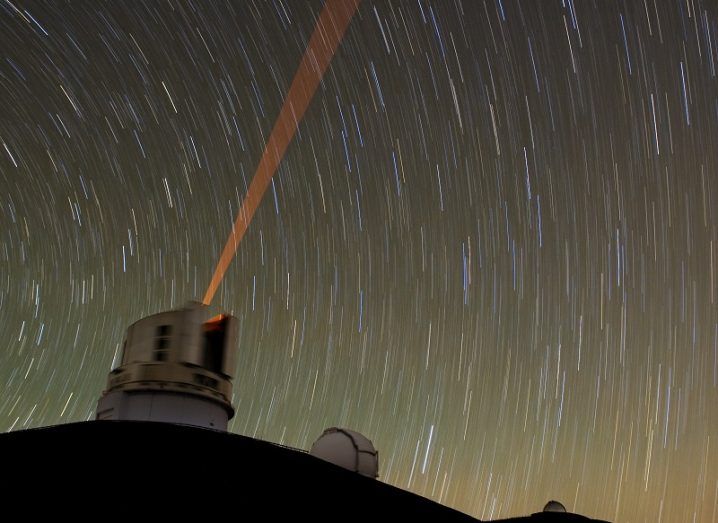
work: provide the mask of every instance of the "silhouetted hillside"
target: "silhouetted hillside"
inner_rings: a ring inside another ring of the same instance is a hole
[[[233,521],[408,521],[477,522],[474,518],[398,488],[353,473],[303,453],[266,442],[234,434],[162,423],[119,421],[95,421],[0,434],[1,495],[6,505],[21,504],[27,516],[68,512],[88,517],[94,514],[95,502],[109,517],[116,511],[143,516],[153,514],[163,517],[205,513],[209,519],[230,515]],[[562,522],[582,522],[597,521],[568,514],[537,514],[528,517],[501,521]],[[36,500],[28,506],[21,500]]]

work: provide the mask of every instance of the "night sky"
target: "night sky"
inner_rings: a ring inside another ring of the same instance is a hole
[[[346,426],[368,435],[380,451],[380,479],[484,519],[535,513],[550,499],[560,499],[571,511],[615,521],[718,522],[718,4],[702,0],[400,1],[362,2],[212,303],[212,312],[232,312],[241,322],[232,432],[307,449],[326,426]],[[91,419],[127,326],[141,317],[202,298],[322,6],[320,1],[29,2],[0,0],[0,340],[0,431]]]

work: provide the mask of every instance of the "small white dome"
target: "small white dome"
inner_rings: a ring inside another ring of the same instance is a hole
[[[310,455],[371,478],[378,478],[378,452],[374,447],[371,441],[360,433],[351,430],[339,428],[330,428],[325,430],[312,446]]]
[[[554,500],[550,500],[544,507],[543,512],[559,512],[563,513],[567,512],[563,504],[559,502]]]

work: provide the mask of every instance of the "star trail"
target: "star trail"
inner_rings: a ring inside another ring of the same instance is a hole
[[[241,324],[230,431],[307,450],[326,426],[345,426],[366,434],[380,451],[380,479],[483,519],[530,514],[556,498],[572,512],[615,521],[718,522],[718,77],[718,6],[709,0],[362,1],[299,124],[212,302],[213,312],[231,312]],[[0,0],[0,339],[0,431],[90,420],[129,323],[203,297],[318,20],[324,3],[279,1],[51,2]]]

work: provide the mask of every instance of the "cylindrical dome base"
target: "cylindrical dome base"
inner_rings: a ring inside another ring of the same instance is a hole
[[[173,392],[149,390],[132,391],[116,390],[103,395],[98,402],[96,420],[124,420],[165,422],[183,424],[226,431],[230,414],[220,403],[198,396]]]

